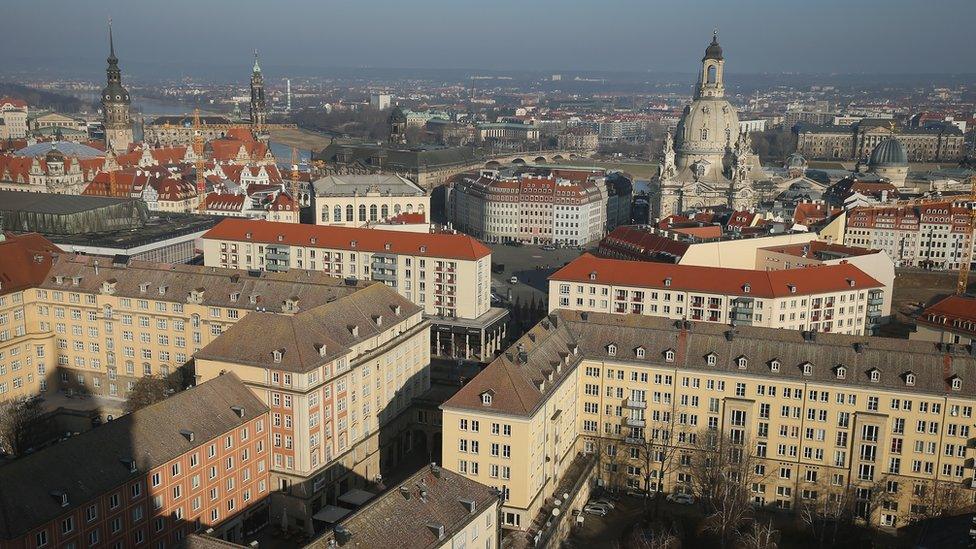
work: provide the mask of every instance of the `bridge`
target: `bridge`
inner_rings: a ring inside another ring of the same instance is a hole
[[[516,164],[547,164],[587,158],[593,152],[581,151],[557,150],[539,150],[535,151],[523,151],[519,152],[507,151],[502,153],[490,154],[486,155],[485,166],[489,168],[494,167]]]

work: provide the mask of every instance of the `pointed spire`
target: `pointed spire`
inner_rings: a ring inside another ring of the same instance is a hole
[[[108,22],[108,26],[110,46],[110,55],[108,60],[110,63],[117,60],[114,50],[114,43],[112,29],[112,19],[109,15]]]
[[[258,51],[256,48],[254,51],[254,65],[252,71],[256,73],[261,71],[258,60]]]

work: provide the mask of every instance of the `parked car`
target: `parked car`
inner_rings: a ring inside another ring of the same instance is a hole
[[[667,496],[667,502],[668,501],[682,505],[690,505],[694,504],[694,497],[690,495],[676,492],[673,492]]]
[[[606,516],[608,513],[608,508],[596,505],[591,505],[587,504],[582,510],[586,513],[591,514],[599,516]]]
[[[604,506],[611,510],[615,508],[615,504],[606,498],[601,498],[599,499],[591,500],[587,503],[594,505],[599,505]]]
[[[557,248],[555,246],[551,245],[545,245],[541,247],[542,250],[549,251],[553,251]]]
[[[651,494],[643,490],[633,489],[626,492],[627,496],[639,498],[646,498],[651,497]]]

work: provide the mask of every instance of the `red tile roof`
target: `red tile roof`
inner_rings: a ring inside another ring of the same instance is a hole
[[[599,251],[601,255],[646,260],[666,260],[676,262],[682,257],[689,247],[689,242],[675,240],[661,235],[655,234],[646,229],[639,226],[622,226],[616,228],[612,232],[602,239],[599,245]]]
[[[203,235],[204,239],[278,243],[300,246],[311,246],[335,249],[393,253],[466,260],[475,260],[491,255],[491,250],[475,238],[461,234],[427,234],[375,229],[270,222],[262,220],[225,219]]]
[[[969,296],[951,295],[925,309],[919,317],[917,322],[954,332],[962,332],[976,338],[976,297]]]
[[[880,288],[882,284],[851,264],[827,265],[775,271],[765,271],[670,264],[600,258],[586,253],[550,276],[550,280],[618,285],[645,288],[657,288],[728,295],[745,295],[744,287],[748,284],[750,288],[748,295],[763,298],[786,297],[790,295],[808,295],[842,291],[850,288],[850,281],[854,282],[856,288]],[[666,286],[665,280],[671,278],[670,286]]]
[[[5,233],[5,240],[0,241],[0,255],[3,259],[0,263],[0,296],[39,285],[43,282],[52,265],[52,255],[62,252],[58,247],[39,234],[33,233],[18,235],[11,233]]]
[[[23,109],[28,108],[28,103],[25,101],[17,98],[9,97],[0,98],[0,106],[8,104],[14,107]]]

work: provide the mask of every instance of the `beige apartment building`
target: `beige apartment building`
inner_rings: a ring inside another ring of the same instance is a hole
[[[260,311],[248,315],[195,354],[195,371],[198,381],[207,381],[227,370],[236,374],[271,410],[271,451],[272,513],[275,523],[284,522],[311,533],[313,515],[351,490],[381,482],[383,472],[388,471],[413,445],[408,409],[413,399],[430,388],[429,326],[422,316],[422,309],[382,284],[373,284],[348,296],[288,315]]]
[[[891,309],[885,310],[885,294],[891,290],[850,263],[766,271],[631,261],[596,257],[587,252],[549,277],[549,312],[559,309],[619,314],[637,314],[684,320],[861,335],[872,333]]]
[[[537,325],[443,405],[443,466],[503,491],[502,527],[526,531],[529,537],[551,512],[552,498],[575,497],[556,486],[606,484],[632,488],[695,493],[695,467],[701,437],[719,435],[757,461],[750,488],[755,504],[786,510],[828,500],[838,494],[850,495],[858,512],[873,524],[892,527],[939,510],[950,499],[958,505],[973,503],[971,455],[976,358],[969,348],[903,340],[682,321],[642,315],[623,315],[557,310]]]
[[[257,220],[227,219],[203,235],[202,244],[206,266],[278,272],[293,269],[302,269],[342,278],[382,282],[422,308],[432,327],[431,351],[434,355],[487,360],[501,347],[505,337],[507,311],[490,305],[490,249],[469,235],[443,233],[423,234],[360,228],[275,223]]]
[[[31,395],[57,389],[72,395],[103,397],[103,402],[117,402],[118,408],[109,406],[107,414],[116,414],[136,380],[147,375],[170,375],[238,320],[255,311],[274,311],[285,316],[347,296],[363,289],[365,284],[351,284],[321,273],[255,273],[187,265],[175,265],[100,256],[32,252],[2,267],[5,271],[35,269],[24,289],[1,296],[11,309],[6,321],[12,327],[0,329],[10,336],[0,347],[5,356],[0,361],[0,386],[8,389],[0,398]]]
[[[915,331],[909,335],[910,339],[937,342],[948,344],[973,345],[976,341],[976,297],[969,295],[950,295],[924,309],[915,319],[916,325]]]

